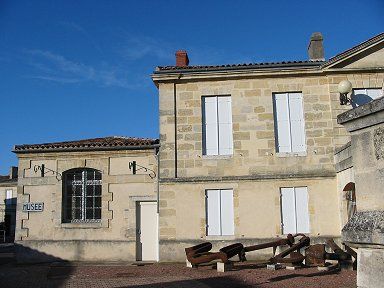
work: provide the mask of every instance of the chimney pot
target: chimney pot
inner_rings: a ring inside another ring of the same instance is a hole
[[[323,61],[325,60],[324,55],[323,41],[323,37],[321,33],[319,32],[313,32],[311,36],[308,48],[308,52],[309,60],[312,61]]]
[[[175,53],[176,59],[176,67],[185,67],[189,65],[189,60],[187,52],[184,50],[179,50]]]

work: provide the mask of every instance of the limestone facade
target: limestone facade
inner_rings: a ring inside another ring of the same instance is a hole
[[[282,235],[280,187],[307,187],[311,238],[316,241],[324,237],[339,238],[342,225],[346,222],[343,210],[343,180],[336,178],[335,151],[351,140],[345,128],[337,123],[337,115],[347,110],[351,106],[340,106],[338,84],[343,80],[349,80],[354,88],[382,88],[384,80],[384,60],[377,55],[381,50],[367,45],[354,54],[332,59],[326,62],[298,67],[242,67],[199,66],[185,67],[159,67],[152,77],[159,90],[160,144],[160,239],[160,260],[183,260],[183,247],[208,240],[220,247],[235,242],[254,243]],[[300,91],[303,96],[303,105],[305,125],[306,153],[279,153],[276,149],[273,94]],[[224,156],[203,155],[203,131],[202,96],[231,96],[232,109],[233,154]],[[207,189],[233,189],[234,223],[235,231],[233,236],[207,237],[207,205],[205,194]],[[346,171],[348,180],[354,181],[351,172]],[[383,38],[378,45],[382,46]]]
[[[17,167],[11,167],[11,172],[9,176],[1,176],[0,181],[0,230],[2,230],[0,233],[0,243],[5,242],[12,242],[14,239],[16,220],[16,209],[17,187],[17,175],[13,175],[12,171],[13,172],[17,171]]]
[[[129,169],[129,162],[135,161],[142,166],[149,168],[157,173],[157,167],[156,148],[142,150],[87,151],[36,153],[18,154],[19,160],[19,177],[17,193],[17,225],[15,242],[18,249],[17,257],[20,262],[61,260],[72,261],[133,261],[137,260],[136,249],[137,234],[136,217],[136,202],[141,201],[157,201],[157,187],[155,178],[151,177],[146,173],[137,172],[134,176]],[[97,222],[83,223],[63,223],[62,218],[63,181],[60,176],[66,171],[75,168],[90,168],[102,172],[101,220]],[[22,205],[29,202],[44,202],[44,208],[43,212],[22,212]],[[46,175],[42,178],[40,171],[36,171],[35,166],[45,164]],[[50,170],[58,172],[59,176]]]

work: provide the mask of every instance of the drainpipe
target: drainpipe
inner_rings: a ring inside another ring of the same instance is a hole
[[[161,149],[157,148],[155,150],[155,155],[157,159],[157,191],[157,212],[159,215],[159,211],[160,191],[160,185],[159,181],[160,175],[160,156],[159,152],[160,150]]]
[[[177,172],[177,99],[176,94],[177,96],[176,87],[176,83],[175,81],[173,85],[174,97],[174,138],[175,146],[174,150],[175,156],[175,172],[174,177],[176,178],[178,177]],[[181,76],[180,74],[179,79]]]

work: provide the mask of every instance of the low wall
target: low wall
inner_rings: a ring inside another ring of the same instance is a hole
[[[18,263],[52,262],[59,261],[125,261],[136,261],[136,241],[93,241],[73,240],[67,241],[33,240],[26,240],[24,241],[17,241],[15,244],[16,259]]]

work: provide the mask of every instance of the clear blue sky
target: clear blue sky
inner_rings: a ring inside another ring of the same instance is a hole
[[[267,1],[73,1],[19,1],[1,0],[0,5],[0,109],[1,117],[0,142],[0,174],[7,173],[10,165],[17,165],[17,159],[11,151],[14,144],[39,143],[116,135],[146,137],[158,137],[158,114],[157,91],[149,76],[157,65],[174,65],[174,52],[178,49],[187,49],[191,64],[215,64],[291,60],[306,60],[308,40],[313,31],[323,32],[326,59],[365,40],[384,30],[384,0]]]

